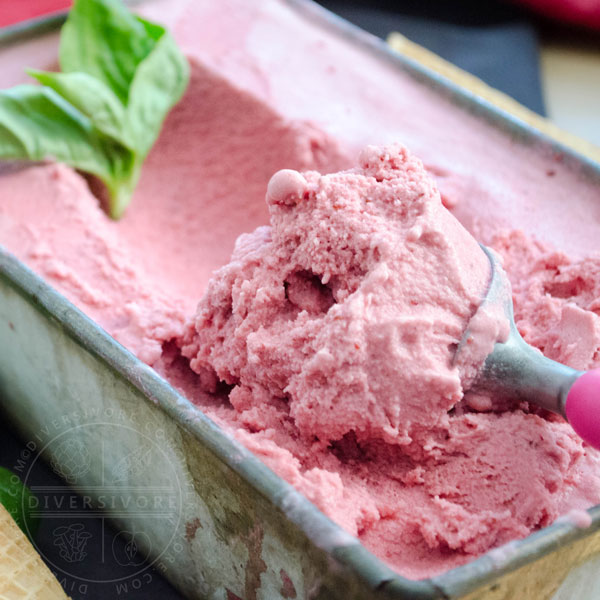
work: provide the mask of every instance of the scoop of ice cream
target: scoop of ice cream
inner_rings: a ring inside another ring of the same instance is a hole
[[[230,402],[243,408],[273,396],[289,402],[290,415],[302,434],[335,441],[352,430],[359,440],[376,438],[407,445],[420,433],[447,426],[448,412],[463,396],[460,368],[452,363],[456,345],[486,291],[490,264],[475,241],[443,206],[437,189],[419,161],[400,146],[383,149],[369,147],[361,154],[359,168],[328,175],[281,170],[272,177],[266,194],[272,224],[239,238],[231,262],[216,272],[201,302],[182,350],[198,373],[214,372],[216,378],[232,386]],[[484,356],[471,356],[472,361],[483,361]]]

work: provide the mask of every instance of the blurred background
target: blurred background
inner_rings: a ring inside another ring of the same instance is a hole
[[[385,39],[392,31],[397,31],[498,88],[541,115],[547,116],[559,126],[600,146],[600,0],[428,0],[318,0],[323,6]],[[0,27],[67,8],[73,0],[0,0]]]
[[[600,146],[600,0],[499,0],[483,2],[475,0],[349,0],[319,0],[320,4],[379,36],[385,38],[393,31],[397,31],[504,92],[534,111],[549,118],[562,128]]]

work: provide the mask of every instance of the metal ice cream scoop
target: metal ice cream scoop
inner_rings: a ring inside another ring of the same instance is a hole
[[[482,246],[491,263],[491,277],[488,290],[481,306],[493,309],[501,307],[510,323],[510,334],[505,342],[497,342],[485,362],[471,389],[488,391],[515,399],[528,401],[563,416],[581,438],[592,446],[600,449],[600,369],[588,371],[579,371],[545,357],[523,340],[515,325],[511,289],[507,276],[494,253],[487,248]],[[457,356],[471,334],[468,325],[457,350]]]

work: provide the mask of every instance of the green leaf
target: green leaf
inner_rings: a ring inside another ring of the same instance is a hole
[[[172,107],[182,96],[186,88],[189,78],[189,67],[187,61],[183,58],[172,37],[168,32],[163,32],[152,51],[138,66],[129,91],[129,103],[127,109],[127,122],[131,139],[136,140],[136,148],[141,155],[145,157],[158,137],[164,119]]]
[[[130,203],[141,173],[141,164],[137,163],[122,177],[115,177],[104,181],[109,193],[109,216],[114,219],[120,219]]]
[[[122,103],[107,85],[88,74],[79,72],[67,73],[60,73],[46,72],[28,69],[27,73],[42,84],[51,88],[82,113],[89,118],[95,127],[103,133],[126,146],[131,146],[130,141],[126,138],[125,125],[125,110]]]
[[[123,103],[127,103],[130,84],[134,77],[138,64],[150,53],[155,43],[155,38],[140,20],[130,13],[122,2],[114,0],[76,0],[61,33],[59,56],[59,64],[63,72],[81,71],[89,74],[103,82],[111,89]]]
[[[18,476],[4,467],[0,467],[0,503],[3,505],[20,528],[30,540],[33,540],[39,527],[39,517],[35,516],[33,508],[35,497],[31,490],[23,484]]]
[[[0,92],[0,157],[14,159],[38,161],[49,159],[60,161],[80,170],[97,176],[106,184],[112,196],[119,195],[120,213],[126,194],[130,197],[139,176],[139,168],[134,152],[101,133],[89,119],[49,87],[23,85]],[[115,212],[111,207],[111,215]]]
[[[109,195],[109,214],[115,218],[120,217],[130,201],[140,176],[143,162],[159,134],[163,122],[169,111],[181,97],[189,81],[189,65],[170,35],[161,26],[131,15],[119,0],[76,0],[61,34],[60,55],[61,74],[30,69],[30,73],[42,86],[20,86],[0,92],[0,158],[38,161],[51,158],[98,177],[105,185]]]
[[[0,92],[0,125],[3,133],[0,137],[0,156],[15,159],[25,159],[37,161],[53,158],[66,162],[74,167],[97,175],[101,177],[111,175],[111,162],[106,153],[106,147],[95,131],[89,119],[82,114],[50,88],[30,85],[23,85]]]

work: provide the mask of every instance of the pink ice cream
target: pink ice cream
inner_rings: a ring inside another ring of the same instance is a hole
[[[463,373],[447,363],[458,335],[474,310],[487,272],[471,238],[440,208],[437,193],[469,232],[501,254],[513,285],[517,324],[526,340],[558,360],[579,368],[600,366],[600,259],[596,251],[600,216],[599,183],[548,150],[524,144],[463,109],[325,25],[282,2],[155,0],[144,9],[153,19],[166,19],[191,62],[190,89],[171,115],[146,165],[134,201],[120,223],[108,219],[80,176],[65,166],[49,164],[2,172],[0,179],[0,242],[169,381],[201,409],[399,573],[414,578],[430,576],[467,561],[508,540],[523,537],[569,511],[584,509],[600,501],[600,459],[557,417],[533,412],[525,405],[509,411],[477,412],[460,399]],[[0,50],[0,86],[16,84],[24,66],[46,68],[55,61],[57,36]],[[356,170],[327,176],[355,165],[360,150],[369,144],[387,145],[399,141],[422,159],[436,186],[425,176],[419,162],[400,150],[378,169],[368,153]],[[412,350],[429,362],[402,360],[412,371],[402,372],[397,362]],[[331,240],[333,255],[314,245],[315,240]],[[234,291],[231,316],[222,313],[229,291]],[[305,176],[288,173],[269,180],[280,168],[308,172]],[[400,258],[417,285],[405,285]],[[199,327],[209,313],[222,320]],[[202,308],[193,325],[189,324],[202,297]],[[297,322],[297,337],[285,334]],[[244,232],[227,267],[236,238]],[[395,185],[401,202],[391,202]],[[224,270],[208,285],[214,269]],[[374,409],[355,410],[364,401]],[[307,233],[295,242],[294,231]],[[306,434],[319,428],[319,438]]]
[[[268,183],[267,198],[272,223],[238,239],[231,263],[219,270],[209,284],[183,349],[192,369],[233,386],[228,398],[239,412],[260,410],[260,405],[278,400],[289,403],[289,415],[302,437],[332,442],[352,433],[358,442],[378,440],[406,446],[417,440],[419,448],[449,429],[449,412],[464,394],[458,365],[454,364],[454,354],[468,322],[477,310],[486,291],[490,271],[488,259],[473,238],[442,205],[439,192],[420,162],[401,147],[369,148],[362,152],[358,169],[322,176],[315,172],[279,171]],[[493,347],[497,331],[480,331],[484,347]],[[485,356],[468,356],[477,371]]]

